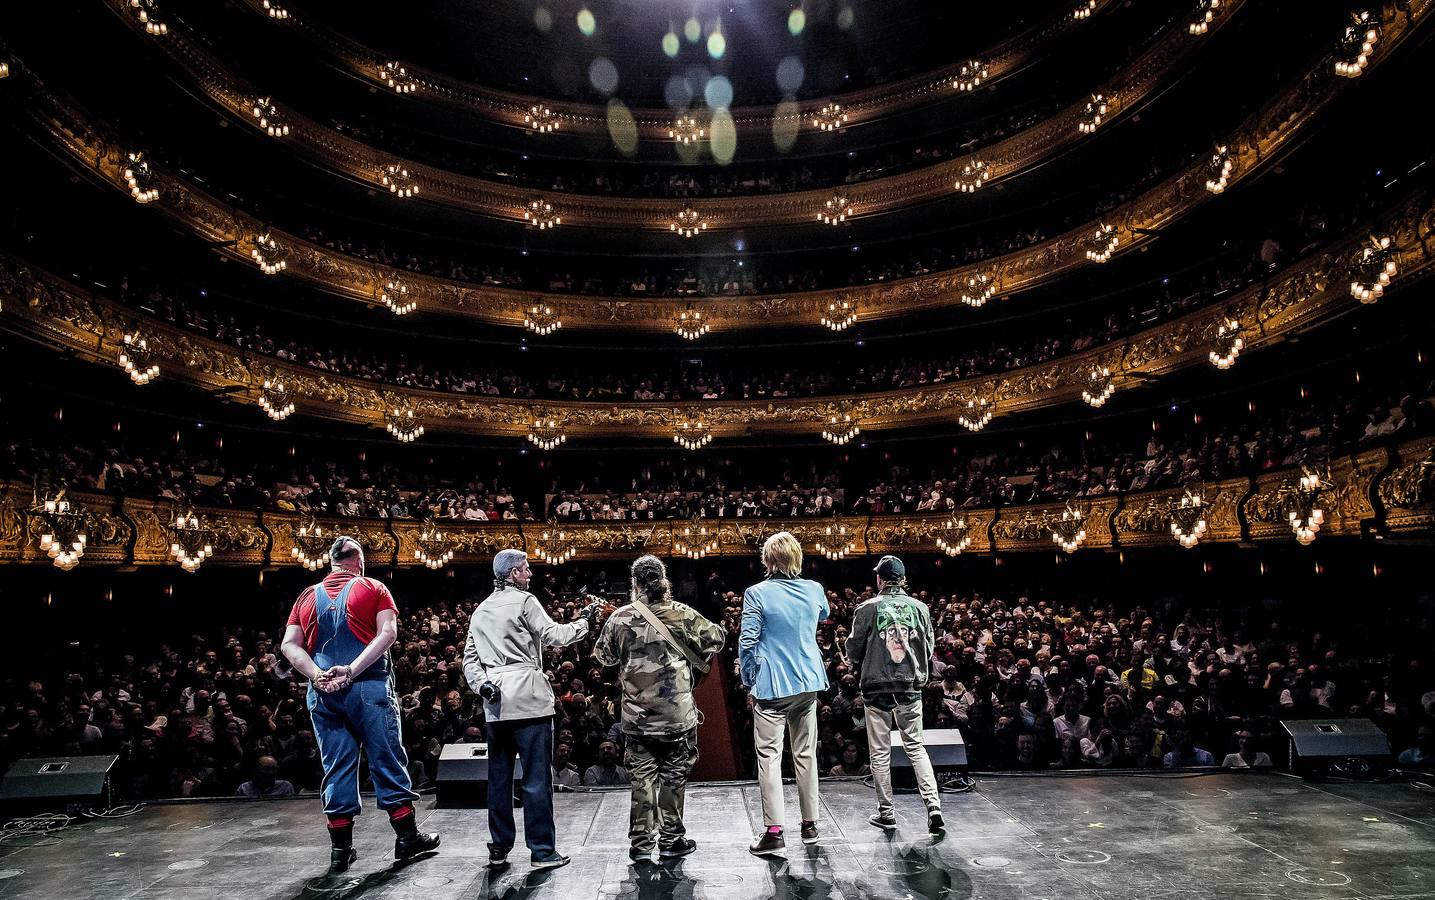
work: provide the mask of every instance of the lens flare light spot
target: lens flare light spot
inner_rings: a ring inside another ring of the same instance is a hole
[[[662,37],[662,48],[665,55],[670,58],[674,58],[678,55],[680,48],[680,43],[677,34],[670,28],[668,32]]]
[[[780,90],[785,94],[796,94],[801,87],[805,77],[805,68],[801,61],[795,56],[787,56],[780,61],[776,70],[776,82]]]
[[[583,7],[577,14],[576,19],[577,25],[581,33],[586,36],[591,36],[595,33],[597,26],[596,19],[594,15],[587,7]]]
[[[701,37],[702,28],[701,24],[697,18],[693,17],[687,20],[684,25],[684,37],[691,43],[697,43]]]
[[[730,107],[734,96],[733,87],[729,79],[722,75],[718,75],[708,80],[704,89],[704,98],[710,108],[717,109]]]
[[[617,88],[619,77],[618,70],[613,62],[605,57],[596,58],[590,65],[588,74],[589,80],[593,87],[602,93],[611,95]]]
[[[613,99],[608,102],[607,113],[607,124],[610,136],[616,148],[624,155],[630,157],[635,156],[638,150],[639,138],[635,118],[623,102],[617,99]]]
[[[732,162],[737,149],[737,134],[734,120],[727,108],[718,108],[714,112],[710,128],[710,146],[713,157],[719,164],[726,165]]]
[[[546,33],[550,31],[553,25],[553,19],[552,15],[548,9],[540,6],[534,10],[533,20],[535,27],[540,31]]]
[[[772,137],[775,150],[784,153],[790,151],[796,143],[802,120],[800,108],[796,102],[789,98],[779,103],[775,109],[772,124]]]
[[[799,7],[791,11],[789,15],[787,24],[790,34],[794,36],[800,35],[804,29],[806,24],[806,16],[804,11]]]

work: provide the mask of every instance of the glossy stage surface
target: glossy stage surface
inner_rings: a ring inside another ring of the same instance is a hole
[[[1274,775],[1189,777],[1008,777],[979,779],[976,791],[943,797],[949,831],[940,841],[928,836],[917,796],[898,796],[899,831],[889,836],[867,824],[873,794],[860,783],[823,783],[823,839],[814,847],[792,840],[784,860],[755,859],[744,850],[760,815],[756,786],[715,784],[693,787],[688,794],[688,828],[701,847],[694,856],[669,865],[632,866],[626,855],[627,793],[565,793],[557,798],[559,850],[572,855],[572,865],[552,872],[533,873],[521,845],[509,870],[486,870],[486,818],[482,810],[434,810],[426,797],[421,812],[425,828],[443,832],[441,853],[394,868],[390,827],[371,805],[358,821],[355,840],[361,859],[346,877],[326,879],[327,840],[316,800],[152,806],[127,819],[85,821],[48,837],[19,837],[0,842],[0,898],[176,898],[426,898],[680,898],[987,898],[1257,898],[1353,900],[1435,897],[1435,791],[1416,785],[1328,785]]]

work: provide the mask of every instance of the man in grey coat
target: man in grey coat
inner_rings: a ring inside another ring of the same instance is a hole
[[[489,749],[489,787],[490,867],[504,866],[517,834],[512,809],[514,760],[521,756],[524,766],[522,789],[526,840],[534,868],[547,869],[566,865],[570,858],[556,853],[552,798],[553,721],[555,698],[542,666],[544,646],[565,646],[580,641],[590,633],[600,605],[585,606],[578,621],[566,624],[555,623],[528,588],[532,573],[525,552],[511,549],[499,552],[493,562],[495,591],[474,610],[464,651],[464,673],[469,686],[483,698]]]

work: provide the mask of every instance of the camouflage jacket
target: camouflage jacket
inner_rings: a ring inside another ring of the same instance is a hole
[[[604,666],[621,666],[619,676],[622,688],[622,726],[625,733],[649,736],[669,736],[681,734],[697,727],[697,711],[693,698],[694,674],[684,655],[670,644],[629,603],[610,615],[595,644],[593,655]],[[724,630],[686,605],[673,601],[648,604],[650,608],[662,623],[700,659],[710,659],[724,644]]]

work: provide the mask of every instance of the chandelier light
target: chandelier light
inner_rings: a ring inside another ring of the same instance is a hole
[[[1078,123],[1078,131],[1083,134],[1091,134],[1101,125],[1108,111],[1108,107],[1106,99],[1102,93],[1093,93],[1085,106],[1082,118]]]
[[[546,418],[538,417],[530,424],[529,431],[526,436],[529,441],[541,450],[548,451],[554,449],[565,442],[567,437],[555,419],[551,417]]]
[[[1099,408],[1105,404],[1115,392],[1115,385],[1113,376],[1109,368],[1104,366],[1093,366],[1088,375],[1086,386],[1082,389],[1082,398],[1086,403],[1094,408]]]
[[[671,231],[689,239],[708,228],[708,222],[702,215],[691,207],[685,207],[677,213],[669,224]]]
[[[399,94],[408,94],[414,92],[417,88],[417,81],[408,75],[406,68],[396,61],[389,61],[378,67],[378,74],[379,80]]]
[[[288,250],[278,243],[271,233],[266,232],[255,237],[251,251],[251,256],[264,274],[269,275],[275,275],[287,269]]]
[[[577,553],[576,543],[566,531],[551,527],[540,534],[539,542],[535,548],[535,556],[546,564],[556,566],[564,563],[576,557]]]
[[[43,523],[38,547],[47,553],[56,567],[64,571],[73,569],[83,555],[87,545],[86,522],[88,517],[83,507],[68,500],[65,489],[61,488],[56,491],[42,496],[38,492],[31,510]]]
[[[697,142],[706,137],[706,130],[700,124],[696,118],[690,115],[680,115],[674,121],[669,130],[669,137],[676,143],[682,145],[689,145]]]
[[[710,327],[699,311],[689,308],[680,312],[674,324],[674,332],[686,340],[694,341],[710,332]]]
[[[140,204],[147,204],[159,198],[159,191],[154,185],[155,180],[150,168],[142,153],[134,152],[128,154],[128,164],[123,171],[123,176],[133,198]]]
[[[328,562],[328,552],[332,538],[325,530],[310,517],[293,530],[293,545],[291,549],[291,557],[309,571],[316,571]]]
[[[1205,183],[1206,190],[1213,194],[1218,194],[1224,191],[1229,184],[1229,179],[1233,169],[1233,162],[1227,145],[1218,145],[1209,161],[1208,168],[1210,175]]]
[[[1172,504],[1169,515],[1169,519],[1171,534],[1183,548],[1190,549],[1196,546],[1208,530],[1207,507],[1199,493],[1187,491],[1180,500]]]
[[[958,417],[958,421],[963,427],[972,432],[980,432],[993,418],[992,402],[985,398],[972,398],[967,401],[965,410]]]
[[[409,287],[404,279],[395,271],[383,280],[380,291],[380,301],[397,316],[407,315],[416,309],[417,305],[416,300],[409,296]]]
[[[275,378],[263,381],[258,401],[259,405],[270,418],[275,421],[281,421],[295,412],[296,407],[289,392],[281,379]]]
[[[1097,0],[1081,0],[1074,9],[1072,15],[1074,20],[1081,21],[1089,18],[1097,7]]]
[[[1073,505],[1068,505],[1059,518],[1049,519],[1048,528],[1055,544],[1068,554],[1074,553],[1084,542],[1087,536],[1084,526],[1086,514]]]
[[[1320,476],[1314,473],[1305,473],[1299,478],[1298,482],[1287,490],[1288,520],[1298,542],[1303,546],[1312,543],[1324,522],[1324,513],[1320,505],[1320,492],[1323,485]]]
[[[290,17],[289,11],[271,0],[263,0],[263,6],[270,18],[281,21],[286,20]]]
[[[987,65],[979,60],[973,59],[962,64],[952,82],[953,89],[963,92],[972,91],[987,79],[989,72]]]
[[[553,132],[559,128],[559,119],[552,109],[541,105],[533,105],[525,115],[525,122],[535,132],[545,134]]]
[[[158,4],[153,0],[129,0],[129,7],[140,23],[144,25],[146,33],[153,36],[162,36],[168,34],[168,26],[158,18]]]
[[[1374,45],[1379,41],[1381,20],[1368,9],[1357,13],[1352,12],[1352,23],[1347,26],[1340,42],[1342,58],[1335,63],[1335,72],[1341,76],[1351,78],[1359,77],[1367,67]]]
[[[385,412],[385,426],[387,431],[402,443],[410,443],[422,436],[425,432],[424,426],[412,407],[406,405],[402,405]]]
[[[826,200],[818,215],[819,220],[826,224],[837,225],[845,222],[851,211],[851,201],[839,192],[835,192],[832,197]]]
[[[949,518],[937,535],[935,540],[938,548],[949,557],[955,557],[965,551],[971,543],[972,537],[968,524],[962,515]]]
[[[824,106],[813,115],[813,125],[824,132],[834,131],[844,126],[848,120],[848,115],[838,103],[830,102]]]
[[[200,567],[204,560],[213,555],[214,532],[206,518],[196,515],[192,509],[177,511],[172,521],[165,528],[171,557],[187,572],[193,573]]]
[[[8,62],[0,61],[0,79],[8,78],[10,74],[10,68]]]
[[[148,343],[148,339],[138,330],[124,334],[118,356],[118,363],[136,385],[146,385],[160,373],[160,368],[155,361],[155,356]]]
[[[813,545],[816,552],[830,560],[836,561],[846,558],[857,550],[856,544],[850,529],[845,525],[826,525],[822,537]]]
[[[960,178],[956,181],[954,186],[957,191],[965,193],[974,193],[984,185],[990,178],[990,170],[986,162],[978,159],[974,159],[963,166]]]
[[[838,301],[830,301],[826,312],[820,319],[820,323],[831,330],[837,332],[842,331],[854,324],[857,319],[857,311],[855,303],[845,299]]]
[[[560,225],[562,221],[551,202],[541,197],[536,197],[529,201],[524,210],[524,218],[528,225],[539,230],[546,230]]]
[[[1354,277],[1350,285],[1351,295],[1365,305],[1378,301],[1397,273],[1396,253],[1390,236],[1372,236],[1367,243],[1356,255],[1353,267]]]
[[[381,183],[395,196],[402,199],[411,198],[419,192],[417,181],[401,163],[390,163],[385,166],[381,174]]]
[[[415,559],[430,570],[438,570],[453,559],[454,550],[448,538],[436,527],[431,519],[426,519],[417,538],[414,553]]]
[[[974,308],[981,308],[995,294],[995,281],[992,276],[984,273],[975,273],[967,277],[960,298],[962,303]]]
[[[1195,7],[1195,15],[1188,28],[1190,35],[1199,36],[1206,34],[1220,7],[1221,0],[1197,0]]]
[[[821,434],[824,439],[836,445],[841,446],[850,442],[861,433],[858,422],[848,413],[844,412],[830,415],[826,426]]]
[[[561,328],[563,323],[561,319],[551,306],[541,304],[537,304],[525,310],[524,324],[526,329],[540,336],[545,336],[554,332]]]
[[[692,524],[684,526],[680,532],[675,529],[673,533],[673,547],[674,555],[681,556],[694,560],[701,559],[718,551],[720,547],[719,530],[695,522]]]
[[[252,105],[251,112],[259,127],[271,137],[279,138],[287,136],[290,132],[290,125],[284,120],[284,116],[274,103],[271,98],[266,96],[256,99]]]
[[[1221,323],[1217,330],[1216,346],[1209,354],[1209,358],[1212,364],[1222,371],[1231,368],[1245,345],[1239,320],[1227,319]]]
[[[703,421],[698,413],[690,413],[685,419],[676,425],[673,437],[674,442],[685,450],[691,451],[703,448],[712,441],[713,435],[709,426]]]
[[[1088,260],[1097,264],[1103,264],[1110,259],[1119,245],[1119,238],[1113,225],[1102,223],[1097,226],[1094,232],[1088,235],[1085,255]]]

